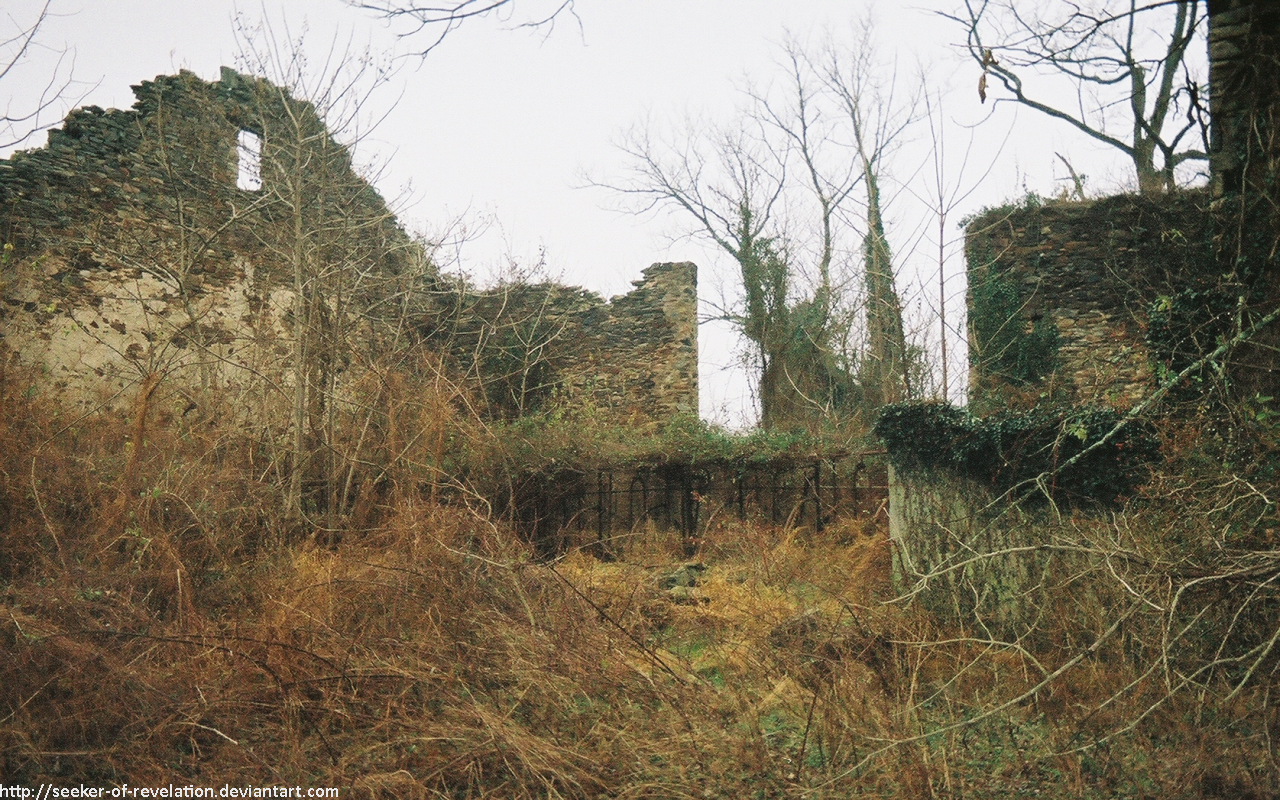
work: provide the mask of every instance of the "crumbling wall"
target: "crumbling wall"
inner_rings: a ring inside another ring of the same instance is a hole
[[[1020,205],[991,210],[972,221],[967,228],[968,302],[970,340],[970,400],[981,409],[984,403],[999,405],[1021,389],[1031,394],[1056,393],[1064,400],[1127,407],[1145,397],[1153,385],[1153,358],[1144,338],[1153,302],[1183,290],[1211,271],[1216,258],[1205,193],[1187,192],[1154,199],[1137,196],[1119,196],[1094,201]]]
[[[0,239],[7,249],[0,277],[0,328],[7,357],[42,369],[46,376],[36,388],[56,392],[62,401],[90,408],[131,402],[133,389],[151,377],[162,379],[159,394],[187,413],[214,392],[246,418],[277,418],[266,407],[281,402],[298,375],[289,357],[297,336],[291,318],[297,303],[288,246],[292,220],[275,193],[237,189],[237,135],[250,129],[278,149],[262,170],[282,169],[285,120],[310,120],[323,131],[313,108],[271,85],[224,68],[220,81],[207,82],[187,71],[134,86],[136,101],[130,110],[77,109],[49,136],[47,147],[20,152],[0,163]],[[328,181],[341,181],[340,204],[312,202],[308,212],[360,228],[342,247],[314,231],[341,228],[309,218],[307,294],[311,298],[328,297],[322,285],[344,272],[387,276],[404,272],[417,246],[400,230],[379,195],[352,170],[348,152],[323,132],[307,141],[312,169],[324,154]],[[345,299],[352,312],[351,326],[370,323],[371,297],[358,297],[359,287],[351,280]]]
[[[696,306],[697,267],[692,262],[657,263],[646,269],[633,290],[582,318],[581,358],[568,370],[568,382],[576,391],[628,420],[665,420],[678,413],[693,414],[698,413],[697,326]]]
[[[1280,393],[1280,332],[1274,324],[1206,364],[1207,357],[1276,308],[1280,294],[1275,278],[1277,166],[1280,162],[1277,111],[1280,106],[1280,6],[1272,0],[1208,0],[1212,130],[1209,188],[1154,197],[1121,196],[1076,203],[1028,201],[984,212],[966,226],[971,403],[986,432],[1002,444],[986,461],[1000,469],[1023,469],[1019,497],[990,480],[974,480],[975,429],[943,430],[944,436],[920,435],[922,425],[899,425],[900,445],[885,442],[896,467],[890,478],[891,534],[900,589],[963,616],[1007,626],[1003,636],[1023,636],[1063,588],[1055,576],[1083,574],[1080,553],[1052,546],[1062,507],[1034,507],[1067,483],[1065,446],[1084,447],[1089,436],[1111,435],[1109,460],[1076,471],[1106,493],[1082,492],[1078,511],[1106,511],[1140,484],[1160,454],[1156,431],[1140,422],[1117,428],[1115,412],[1075,409],[1093,418],[1056,425],[1051,446],[1018,432],[1008,406],[1038,406],[1048,416],[1061,404],[1131,407],[1162,384],[1172,399],[1193,399],[1197,416],[1229,395],[1268,401]],[[901,462],[904,454],[939,452],[938,437],[956,449],[939,470]],[[935,407],[933,414],[960,414],[951,408]]]
[[[1154,371],[1177,373],[1211,351],[1219,340],[1280,301],[1280,287],[1274,279],[1277,173],[1280,161],[1280,6],[1272,0],[1211,0],[1208,4],[1211,134],[1209,145],[1210,179],[1208,190],[1152,198],[1116,197],[1090,202],[1000,209],[983,214],[968,227],[971,364],[971,400],[996,400],[1012,384],[1051,393],[1062,389],[1068,400],[1128,405],[1147,395]],[[1274,325],[1228,356],[1225,366],[1233,390],[1240,396],[1274,396],[1280,383],[1274,357],[1280,334]],[[999,334],[1000,320],[984,316],[983,302],[1003,297],[1012,304],[1011,324]]]
[[[614,421],[642,426],[662,422],[679,413],[698,413],[696,265],[687,263],[657,263],[646,269],[632,291],[607,302],[591,291],[554,284],[506,284],[481,292],[461,286],[435,296],[434,309],[420,319],[419,330],[438,350],[450,354],[455,372],[469,377],[493,417],[514,418],[568,403],[581,412],[593,408]]]
[[[299,403],[293,389],[302,379],[309,383],[308,414],[316,420],[358,376],[355,363],[376,360],[378,342],[398,338],[406,322],[474,384],[495,416],[519,416],[541,409],[550,399],[595,407],[622,422],[650,424],[697,410],[696,266],[656,263],[631,292],[608,302],[585,290],[548,284],[517,284],[476,292],[436,274],[421,246],[404,234],[378,193],[354,172],[347,149],[333,141],[313,107],[260,80],[224,68],[220,81],[207,82],[187,71],[134,86],[137,101],[130,110],[78,109],[49,134],[48,145],[0,161],[0,243],[6,248],[0,274],[0,356],[42,369],[38,387],[84,409],[127,406],[149,378],[159,379],[158,401],[185,415],[214,395],[245,419],[283,421]],[[262,137],[262,190],[237,188],[237,136],[245,129]]]

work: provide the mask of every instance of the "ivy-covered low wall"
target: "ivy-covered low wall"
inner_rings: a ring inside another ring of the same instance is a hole
[[[1073,552],[1055,545],[1053,530],[1067,509],[1088,513],[1113,508],[1136,491],[1160,456],[1158,441],[1151,426],[1134,421],[1117,428],[1122,416],[1110,409],[1064,407],[1002,413],[980,418],[946,403],[903,403],[885,407],[875,426],[875,434],[884,442],[890,466],[890,534],[895,546],[895,577],[899,592],[915,594],[929,610],[964,621],[976,621],[1000,635],[1015,636],[1034,627],[1060,577],[1072,574]]]
[[[973,483],[996,496],[1009,495],[1009,501],[1066,505],[1114,505],[1146,481],[1149,466],[1159,458],[1159,443],[1150,425],[1134,421],[1116,429],[1123,416],[1113,409],[1068,406],[1035,408],[1024,411],[1008,411],[980,417],[947,403],[898,403],[883,408],[873,430],[886,447],[890,463],[901,473],[933,473]]]

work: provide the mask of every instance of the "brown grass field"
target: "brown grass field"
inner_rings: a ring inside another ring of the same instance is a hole
[[[267,784],[341,787],[343,797],[451,798],[1276,797],[1275,725],[1267,678],[1230,697],[1211,681],[1172,695],[1136,636],[1112,638],[1051,682],[1043,680],[1079,651],[1069,638],[1105,625],[1104,608],[1084,607],[1067,591],[1047,613],[1041,636],[1001,645],[964,624],[892,599],[891,556],[883,517],[844,521],[821,533],[728,521],[711,525],[692,561],[683,557],[675,534],[643,528],[615,541],[621,558],[605,563],[580,550],[540,563],[528,544],[471,504],[413,489],[403,475],[359,496],[362,506],[323,536],[285,521],[270,460],[250,439],[138,413],[69,420],[8,383],[0,420],[0,771],[6,782],[101,785]]]

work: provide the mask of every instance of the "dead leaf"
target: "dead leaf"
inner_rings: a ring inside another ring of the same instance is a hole
[[[987,78],[988,72],[990,67],[999,63],[990,49],[984,49],[981,63],[983,70],[978,86],[978,91],[981,102],[985,104],[986,96]]]

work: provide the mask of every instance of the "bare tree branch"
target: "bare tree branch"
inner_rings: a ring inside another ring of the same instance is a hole
[[[623,179],[587,183],[610,190],[633,214],[670,209],[687,222],[686,233],[711,242],[736,262],[738,299],[725,303],[723,318],[737,325],[750,343],[749,357],[758,375],[762,423],[767,427],[794,415],[796,421],[878,405],[883,397],[901,398],[907,388],[901,304],[894,289],[892,261],[881,209],[889,200],[879,189],[888,159],[916,115],[915,97],[900,97],[897,72],[876,59],[871,25],[865,23],[851,44],[826,42],[814,48],[790,38],[779,47],[778,66],[784,79],[768,88],[748,86],[739,116],[724,127],[687,124],[686,129],[660,141],[649,124],[631,130],[620,146],[631,165]],[[872,352],[862,352],[853,343],[852,333],[865,317]]]
[[[11,86],[16,83],[26,83],[25,95],[35,98],[24,104],[15,104],[12,92],[0,116],[0,150],[20,145],[34,135],[60,119],[66,109],[78,103],[87,91],[73,97],[74,50],[66,49],[55,51],[56,59],[46,76],[38,81],[31,81],[21,73],[38,50],[52,50],[40,43],[38,36],[52,15],[51,10],[52,0],[46,0],[33,21],[19,22],[10,12],[3,15],[11,29],[0,42],[0,80]]]
[[[1098,12],[1070,3],[1062,14],[1051,15],[1045,6],[1001,0],[964,0],[962,13],[940,13],[966,30],[966,48],[981,70],[978,93],[985,102],[988,75],[996,77],[1009,95],[995,102],[1011,101],[1067,123],[1082,133],[1123,153],[1133,163],[1140,191],[1149,195],[1176,188],[1176,168],[1185,161],[1207,159],[1207,151],[1178,147],[1187,133],[1199,127],[1207,142],[1206,117],[1197,110],[1201,102],[1199,86],[1186,67],[1187,47],[1204,36],[1204,20],[1197,0],[1172,0],[1141,5],[1131,0],[1119,11],[1104,3]],[[1037,76],[1044,79],[1064,78],[1075,84],[1075,108],[1051,101],[1043,79],[1030,89],[1030,82]],[[1185,107],[1187,123],[1171,130],[1172,113]],[[1109,120],[1119,112],[1124,123]]]
[[[443,42],[448,35],[469,20],[493,16],[499,17],[516,29],[546,29],[549,34],[558,19],[566,14],[578,19],[574,6],[575,0],[550,0],[543,2],[538,11],[522,21],[511,23],[518,0],[456,0],[439,4],[424,4],[394,0],[345,0],[353,7],[374,12],[390,22],[406,22],[408,27],[400,36],[409,37],[425,34],[428,45],[417,53],[424,58]]]

